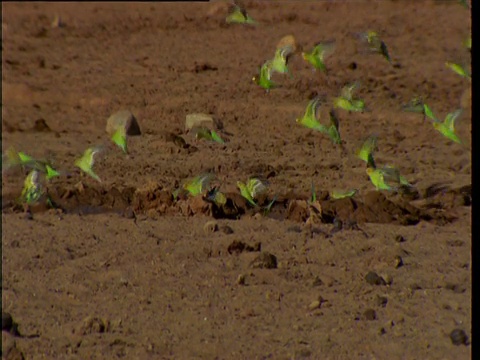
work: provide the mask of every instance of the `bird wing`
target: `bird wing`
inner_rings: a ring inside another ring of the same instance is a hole
[[[378,137],[375,135],[370,135],[364,142],[361,147],[357,152],[357,156],[368,164],[369,160],[373,162],[373,158],[372,153],[376,150],[377,146]]]
[[[266,185],[261,181],[257,178],[249,178],[246,184],[248,191],[254,199],[258,196],[265,192],[267,189]]]
[[[457,110],[451,113],[447,114],[447,115],[444,122],[445,126],[452,131],[456,130],[455,129],[454,126],[456,119],[460,116],[463,111],[462,109],[457,109]]]
[[[341,96],[349,101],[352,101],[353,97],[353,92],[358,88],[359,84],[359,82],[358,81],[351,84],[349,84],[343,87],[341,91]]]
[[[316,43],[312,52],[313,54],[318,56],[323,62],[324,58],[324,57],[330,54],[334,51],[335,47],[335,40],[330,40],[328,41],[320,42]]]
[[[316,116],[318,108],[320,105],[320,98],[318,97],[316,97],[310,101],[307,106],[305,113],[305,117],[311,117],[315,119],[316,119]]]

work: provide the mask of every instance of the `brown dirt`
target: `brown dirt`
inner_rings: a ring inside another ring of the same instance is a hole
[[[20,171],[4,173],[2,196],[2,309],[12,314],[21,335],[10,340],[3,330],[4,353],[23,354],[29,359],[52,358],[298,359],[303,358],[364,359],[368,358],[469,359],[470,346],[454,346],[448,335],[457,327],[471,336],[471,150],[471,104],[465,100],[470,84],[444,67],[447,60],[467,62],[470,56],[461,44],[471,31],[470,13],[455,2],[262,2],[244,1],[252,17],[262,22],[258,27],[224,25],[225,7],[218,3],[178,4],[2,3],[2,149],[12,146],[36,157],[52,156],[57,167],[69,169],[70,176],[53,179],[48,191],[63,210],[33,208],[30,220],[12,203],[20,192],[24,174]],[[362,83],[359,93],[372,111],[364,114],[339,113],[346,154],[328,140],[299,126],[294,119],[302,114],[308,99],[319,94],[331,100],[345,83],[356,80]],[[308,48],[317,41],[336,38],[337,50],[327,60],[330,77],[312,71],[297,54],[289,64],[294,77],[273,75],[280,87],[267,94],[250,80],[283,36],[293,34],[299,47]],[[106,119],[118,109],[132,110],[139,122],[143,135],[129,138],[130,155],[126,156],[109,143],[95,165],[102,185],[73,171],[72,162],[86,147],[108,142]],[[394,163],[419,191],[411,196],[376,192],[367,178],[364,164],[353,155],[363,138],[372,133],[379,134],[378,164]],[[456,128],[465,145],[448,142],[418,115],[400,112],[399,107],[415,95],[423,95],[440,118],[462,104],[468,106]],[[200,198],[173,200],[170,192],[185,179],[207,171],[215,171],[229,197],[228,208],[219,209]],[[270,215],[264,217],[249,210],[235,188],[236,181],[256,174],[269,179],[269,197],[279,195]],[[183,131],[186,113],[209,113],[222,122],[229,141],[223,146],[198,141]],[[388,44],[394,67],[378,56],[359,53],[352,33],[375,28]],[[316,185],[323,214],[315,222],[307,205],[311,181]],[[335,201],[328,198],[328,190],[358,188],[355,198]],[[59,15],[66,26],[51,28],[55,14]],[[179,144],[171,133],[182,136],[188,145]],[[371,281],[371,270],[384,278]]]

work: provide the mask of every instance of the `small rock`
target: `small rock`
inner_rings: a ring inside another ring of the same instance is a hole
[[[277,268],[277,258],[273,254],[266,252],[262,252],[251,262],[250,266],[253,268],[258,268],[273,269]]]
[[[405,242],[406,240],[402,235],[398,235],[395,237],[395,241],[399,243]]]
[[[292,48],[292,52],[295,52],[297,48],[296,41],[293,35],[286,35],[279,41],[276,47],[276,49],[280,49],[286,46],[290,46]]]
[[[320,295],[318,299],[313,301],[309,304],[308,309],[311,311],[315,310],[321,307],[322,303],[326,301],[324,300]]]
[[[288,227],[286,231],[288,232],[301,233],[302,231],[301,227],[297,225],[293,225],[293,226]]]
[[[462,345],[468,345],[468,337],[463,329],[454,329],[450,334],[450,338],[453,344],[457,346]]]
[[[365,280],[368,281],[366,282],[372,285],[385,285],[387,284],[384,278],[383,278],[376,273],[371,271],[365,276]]]
[[[370,308],[371,309],[367,309],[363,314],[364,318],[367,320],[372,321],[377,319],[376,311],[375,310]]]
[[[466,286],[460,284],[450,283],[446,283],[444,287],[447,289],[452,291],[456,293],[464,293],[466,290]]]
[[[403,266],[403,261],[402,257],[398,256],[396,256],[394,260],[394,266],[396,269],[402,266]]]
[[[13,326],[13,319],[11,315],[11,314],[2,311],[2,331],[10,331]]]
[[[239,254],[245,251],[246,252],[257,252],[261,251],[261,242],[258,242],[251,246],[241,241],[234,240],[228,247],[227,250],[229,254]]]
[[[205,234],[208,235],[213,233],[217,231],[218,231],[218,225],[216,221],[209,221],[204,225],[203,229]]]
[[[384,280],[386,285],[391,285],[393,282],[393,278],[388,274],[383,274],[385,275],[381,276]]]
[[[122,215],[126,218],[129,219],[135,219],[136,217],[135,213],[131,207],[129,207],[125,209]]]
[[[324,284],[324,283],[317,275],[313,280],[311,284],[312,287],[320,286]]]
[[[140,127],[134,115],[130,111],[126,110],[122,110],[115,113],[108,118],[106,128],[106,132],[111,136],[120,126],[124,126],[128,136],[134,136],[141,135]]]
[[[229,226],[228,225],[224,225],[220,227],[220,232],[221,230],[224,234],[229,235],[234,233],[233,229]]]
[[[190,114],[186,115],[185,130],[189,130],[197,126],[202,126],[213,127],[215,123],[211,115],[200,113],[193,113],[195,114]]]
[[[246,281],[246,276],[245,274],[241,274],[237,277],[237,281],[236,281],[238,285],[245,285]]]
[[[75,333],[80,335],[84,335],[96,333],[104,333],[109,331],[109,324],[108,320],[104,320],[97,317],[89,316],[84,319],[80,325],[76,330]]]
[[[377,295],[376,299],[376,303],[377,305],[382,307],[386,307],[387,303],[388,303],[388,299],[386,297]]]

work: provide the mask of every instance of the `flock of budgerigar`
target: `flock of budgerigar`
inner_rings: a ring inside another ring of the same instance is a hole
[[[304,114],[295,119],[299,125],[325,135],[331,139],[333,146],[337,146],[344,150],[336,111],[359,112],[370,111],[365,101],[355,96],[355,91],[362,85],[358,81],[339,89],[339,94],[330,105],[318,96],[308,101]],[[46,183],[52,178],[68,174],[68,172],[55,169],[51,161],[36,159],[22,151],[9,148],[3,156],[3,169],[21,167],[28,170],[23,189],[18,201],[28,207],[44,200],[51,206],[55,206],[50,200]],[[366,163],[366,173],[377,190],[398,191],[411,189],[413,187],[394,165],[386,164],[380,166],[375,162],[374,155],[377,148],[377,135],[371,135],[366,138],[363,144],[354,155]],[[252,78],[253,82],[267,92],[274,92],[277,85],[272,76],[275,72],[284,76],[293,76],[289,67],[289,60],[297,54],[294,36],[287,36],[280,41],[272,57],[263,63],[257,75]],[[464,109],[456,109],[446,115],[443,121],[439,119],[429,105],[421,97],[417,97],[402,106],[403,111],[416,112],[431,120],[433,127],[442,135],[462,147],[462,141],[455,132],[455,123]],[[213,186],[215,175],[211,173],[205,173],[187,181],[172,193],[174,200],[181,196],[202,196],[207,200],[221,206],[225,204],[226,198],[219,185]],[[301,52],[301,58],[311,66],[313,71],[322,72],[328,77],[328,57],[334,53],[336,44],[334,39],[316,43],[309,51]],[[392,63],[387,46],[378,33],[372,30],[353,35],[367,53],[376,53],[392,66]],[[240,193],[253,208],[260,208],[257,199],[266,192],[268,185],[266,181],[255,177],[236,182]],[[86,148],[82,156],[75,160],[74,166],[100,183],[100,178],[94,171],[95,155],[102,151],[103,146]],[[252,18],[242,6],[233,3],[225,21],[236,26],[259,26],[258,22]],[[206,127],[199,126],[194,129],[195,136],[199,139],[225,144],[221,136],[214,130]],[[119,125],[111,137],[111,141],[127,154],[127,131],[125,125]],[[444,65],[468,81],[472,81],[470,71],[464,66],[447,60]],[[337,199],[354,196],[358,190],[350,189],[343,192],[335,191],[330,194],[330,198]],[[319,106],[326,106],[329,110],[329,118],[327,122],[319,118]],[[465,40],[464,46],[471,51],[471,37]],[[268,211],[275,201],[274,197],[262,210]],[[312,184],[312,196],[310,202],[315,200],[315,190]],[[464,1],[459,2],[468,8]],[[343,156],[350,156],[344,151]]]

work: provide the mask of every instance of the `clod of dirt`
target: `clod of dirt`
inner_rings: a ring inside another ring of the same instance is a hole
[[[386,283],[385,279],[380,276],[376,273],[372,271],[369,271],[365,277],[366,282],[372,285],[386,285]]]
[[[212,204],[212,214],[215,219],[238,219],[241,215],[245,214],[248,207],[247,202],[240,194],[236,193],[225,193],[226,201],[224,205],[219,206],[215,204]]]
[[[293,225],[293,226],[288,227],[286,231],[288,232],[301,233],[302,231],[301,227],[297,225]]]
[[[10,331],[14,323],[11,314],[2,311],[2,331]]]
[[[136,118],[130,111],[126,110],[122,110],[113,114],[107,119],[106,132],[111,135],[121,126],[125,127],[126,132],[128,136],[136,136],[141,135],[141,131],[138,123]]]
[[[2,330],[2,347],[1,351],[2,359],[9,360],[24,360],[25,358],[21,350],[18,349],[17,346],[15,338],[10,334],[7,332],[3,332]]]
[[[200,63],[202,64],[195,63],[193,68],[191,70],[192,72],[197,73],[208,71],[214,71],[218,70],[218,67],[215,66],[208,63]]]
[[[208,235],[213,233],[219,230],[218,225],[216,221],[207,221],[209,222],[205,223],[203,229],[205,234]]]
[[[403,260],[401,256],[396,256],[394,260],[394,267],[397,269],[402,266],[403,266]]]
[[[246,276],[245,274],[241,274],[237,277],[237,281],[236,281],[238,285],[245,285],[246,281]]]
[[[325,301],[322,296],[319,296],[318,299],[315,300],[311,302],[308,306],[308,310],[312,311],[320,308]]]
[[[198,126],[200,127],[202,126],[213,127],[215,123],[211,115],[200,113],[195,113],[193,114],[187,114],[186,117],[185,128],[186,130],[190,130],[194,127]]]
[[[368,308],[370,309],[365,310],[363,314],[364,319],[370,321],[376,320],[377,318],[376,311],[374,309]]]
[[[463,329],[454,329],[450,334],[450,338],[453,344],[457,346],[462,345],[468,345],[468,337]]]
[[[234,254],[239,254],[245,251],[246,252],[257,252],[261,251],[261,242],[258,242],[251,246],[241,241],[234,240],[228,247],[227,250],[229,254],[236,253]]]
[[[136,217],[135,213],[131,207],[128,207],[123,211],[122,216],[128,219],[135,219]]]
[[[51,129],[43,118],[36,120],[34,125],[31,129],[32,132],[49,132],[53,131]]]
[[[452,291],[456,293],[464,293],[466,290],[466,286],[459,284],[455,283],[447,282],[444,287],[447,289]]]
[[[277,268],[277,260],[276,256],[270,253],[266,252],[261,252],[249,265],[253,268],[269,269],[273,269]]]
[[[405,242],[406,240],[402,235],[398,235],[395,237],[395,241],[399,243]]]
[[[230,226],[226,225],[222,225],[224,226],[220,226],[219,230],[224,233],[224,234],[229,235],[234,233],[233,229]]]
[[[386,307],[388,301],[387,297],[377,295],[375,302],[376,304],[377,305],[381,307]]]
[[[304,222],[308,219],[309,215],[308,206],[307,201],[303,200],[290,200],[289,203],[287,210],[286,217],[287,219],[298,222]]]
[[[110,326],[109,321],[93,316],[89,316],[85,318],[77,329],[74,329],[74,333],[81,335],[84,335],[96,333],[104,333],[109,331]]]
[[[297,48],[296,41],[293,35],[286,35],[279,41],[276,47],[277,50],[286,46],[291,46],[292,48],[292,52],[295,52]]]

